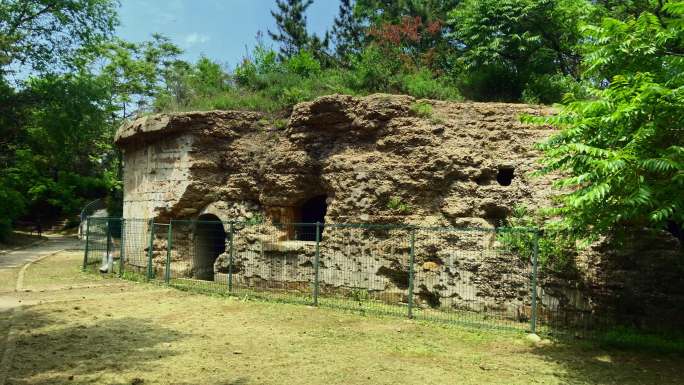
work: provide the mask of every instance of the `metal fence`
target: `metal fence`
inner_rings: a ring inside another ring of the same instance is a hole
[[[172,220],[166,224],[148,220],[92,217],[86,223],[86,241],[83,268],[118,274],[124,278],[162,283],[182,289],[345,309],[354,311],[535,332],[543,332],[551,322],[550,311],[543,309],[543,291],[537,287],[537,256],[538,232],[531,229],[469,229],[367,224],[283,224]],[[508,251],[497,239],[502,232],[520,232],[532,239],[530,252],[524,253]]]

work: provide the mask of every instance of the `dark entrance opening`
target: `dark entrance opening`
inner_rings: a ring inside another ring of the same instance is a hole
[[[510,186],[514,177],[514,168],[512,167],[502,167],[498,169],[497,177],[497,181],[500,185],[505,186]]]
[[[327,197],[324,195],[314,197],[306,201],[300,208],[300,222],[304,225],[299,225],[296,231],[296,239],[304,241],[316,241],[316,222],[323,224],[327,209]],[[322,236],[322,226],[319,230],[319,241]]]
[[[219,218],[211,214],[204,214],[199,217],[195,229],[194,246],[195,250],[193,264],[193,278],[198,279],[212,281],[214,280],[214,264],[219,255],[225,252],[226,244],[226,236],[224,228]]]

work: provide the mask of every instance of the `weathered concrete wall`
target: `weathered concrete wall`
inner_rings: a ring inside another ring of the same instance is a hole
[[[255,285],[268,283],[305,288],[312,274],[313,247],[305,242],[292,242],[294,229],[269,225],[300,221],[299,207],[310,197],[327,196],[326,223],[399,223],[423,226],[490,227],[501,224],[516,204],[535,208],[549,204],[551,179],[531,177],[539,155],[534,145],[553,133],[553,128],[521,123],[520,115],[547,115],[551,111],[532,106],[500,103],[454,103],[431,101],[433,113],[419,117],[411,110],[417,100],[407,96],[374,95],[362,98],[335,95],[296,105],[285,127],[274,124],[258,113],[226,111],[194,112],[145,117],[119,129],[116,142],[124,151],[125,177],[125,218],[196,219],[209,213],[225,221],[266,220],[266,225],[243,230],[235,240],[236,279]],[[492,232],[477,232],[468,234],[419,232],[415,240],[417,265],[416,292],[422,305],[477,310],[496,309],[510,317],[525,318],[529,313],[529,264],[514,255],[501,251]],[[321,280],[325,290],[347,290],[360,286],[399,302],[407,296],[403,280],[408,256],[406,235],[348,234],[339,229],[325,228],[321,245]],[[621,290],[608,282],[615,276],[605,274],[605,250],[585,255],[573,277],[544,276],[540,292],[546,293],[542,302],[548,311],[566,309],[570,319],[593,313],[598,307],[614,309],[619,306],[606,299]],[[178,228],[172,260],[182,273],[193,276],[192,254],[195,234],[191,223]],[[165,242],[155,242],[155,265],[163,265]],[[214,267],[217,274],[227,272],[227,256],[219,256]],[[501,177],[512,171],[514,177],[508,182]],[[401,203],[401,209],[391,204],[391,199]]]
[[[132,146],[127,148],[125,158],[126,167],[124,169],[124,218],[152,218],[157,216],[156,210],[176,204],[190,184],[191,176],[190,167],[193,136],[185,134],[177,134],[172,137],[143,146]]]
[[[498,103],[457,103],[435,102],[432,118],[418,118],[409,110],[416,100],[410,97],[376,95],[366,98],[332,96],[297,105],[286,128],[278,129],[254,113],[226,112],[186,113],[147,118],[121,128],[116,143],[123,148],[126,173],[126,217],[168,216],[190,218],[219,201],[241,214],[248,214],[244,207],[257,206],[264,213],[297,206],[312,195],[325,194],[329,200],[327,222],[401,222],[440,225],[471,225],[490,226],[505,216],[515,203],[536,206],[548,196],[549,180],[532,178],[527,174],[534,169],[537,153],[532,145],[551,134],[551,128],[519,123],[521,114],[539,115],[544,111],[530,106]],[[512,168],[515,176],[509,186],[500,186],[496,180],[498,170]],[[394,196],[410,206],[410,210],[402,213],[388,208],[388,200]],[[232,212],[218,212],[223,219],[235,219]]]

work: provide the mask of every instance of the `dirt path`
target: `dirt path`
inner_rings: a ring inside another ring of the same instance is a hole
[[[61,250],[76,250],[82,248],[82,243],[74,236],[49,235],[48,240],[25,248],[8,252],[4,254],[0,255],[0,269],[14,268],[22,266],[27,263]]]

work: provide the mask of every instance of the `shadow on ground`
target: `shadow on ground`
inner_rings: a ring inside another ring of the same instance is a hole
[[[684,357],[672,353],[662,354],[612,348],[604,349],[591,342],[583,341],[565,341],[552,345],[535,348],[532,353],[537,355],[557,369],[553,374],[562,384],[681,384],[681,368],[684,368]]]
[[[184,338],[184,334],[162,327],[154,326],[145,320],[131,317],[113,318],[110,314],[104,319],[93,319],[91,315],[83,314],[78,306],[65,306],[65,308],[48,312],[26,309],[14,316],[12,324],[17,331],[14,355],[6,384],[73,384],[106,383],[127,384],[136,383],[136,379],[117,378],[117,373],[124,368],[128,370],[135,369],[142,371],[151,365],[150,361],[172,359],[175,353],[169,348],[170,344]],[[73,321],[68,323],[59,321],[67,311],[83,318],[83,322]]]

